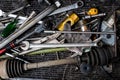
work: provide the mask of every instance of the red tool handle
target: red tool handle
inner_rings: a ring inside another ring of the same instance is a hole
[[[15,44],[12,42],[4,48],[0,50],[0,55],[4,54],[7,50],[11,50],[10,49],[15,47]]]

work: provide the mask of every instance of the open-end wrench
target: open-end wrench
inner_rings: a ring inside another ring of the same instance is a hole
[[[25,42],[25,45],[23,43],[23,47],[28,47],[25,49],[29,49],[30,50],[24,51],[22,52],[18,55],[30,54],[28,53],[34,52],[38,50],[44,49],[39,47],[40,48],[34,48],[30,49],[29,48],[29,44],[31,43],[28,42]],[[54,39],[50,41],[45,42],[48,43],[56,43],[63,44],[64,43],[64,39],[60,41],[59,41],[55,39]],[[27,46],[26,43],[28,44]]]
[[[33,49],[37,47],[31,47],[30,44],[32,44],[27,41],[23,41],[22,44],[23,45],[19,47],[23,50],[27,50],[32,48]],[[55,39],[51,40],[47,41],[49,42],[44,42],[47,43],[52,44],[50,43],[57,44],[55,43],[59,44],[61,43],[57,40]],[[42,46],[41,48],[39,47],[36,48],[42,49]],[[42,44],[37,43],[40,45]]]
[[[84,2],[81,0],[79,0],[79,1],[71,5],[69,5],[65,7],[59,8],[50,14],[49,16],[53,15],[67,11],[79,8],[84,6]]]

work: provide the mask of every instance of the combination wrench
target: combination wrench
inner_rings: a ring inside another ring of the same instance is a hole
[[[50,16],[64,12],[69,11],[75,9],[80,8],[84,6],[84,2],[80,0],[80,1],[77,2],[71,5],[66,6],[61,8],[59,8],[51,13],[49,16]]]

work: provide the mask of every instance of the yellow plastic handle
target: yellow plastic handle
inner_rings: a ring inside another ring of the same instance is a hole
[[[58,29],[59,31],[63,31],[64,29],[64,25],[69,22],[71,26],[75,24],[79,19],[80,18],[76,15],[78,14],[73,13],[71,14],[66,18],[58,25]]]

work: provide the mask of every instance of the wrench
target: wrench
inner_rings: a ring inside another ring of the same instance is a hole
[[[77,2],[71,5],[65,7],[59,8],[50,14],[49,16],[53,15],[67,11],[74,9],[76,9],[84,6],[84,2],[80,0],[80,1]]]
[[[32,41],[32,43],[39,44],[40,44],[46,41],[46,43],[58,43],[58,41],[56,41],[56,38],[60,36],[61,34],[62,33],[58,33],[48,36],[44,37],[44,38]],[[27,46],[21,46],[21,49],[25,50],[27,50],[29,47],[29,43],[30,42],[26,41],[21,42],[25,45]],[[60,43],[62,43],[61,41]],[[52,41],[51,42],[51,40],[52,40]],[[26,48],[26,47],[27,47],[28,48]],[[24,49],[24,48],[25,48],[25,49]]]
[[[33,49],[36,47],[31,47],[29,42],[27,41],[23,41],[22,44],[23,45],[19,47],[23,50],[27,50],[32,48]],[[55,43],[53,44],[57,43],[60,43],[58,40],[55,39],[51,40],[45,43]],[[41,49],[43,48],[38,48]],[[40,43],[39,45],[41,45]]]
[[[47,16],[50,16],[61,13],[67,11],[74,9],[76,9],[82,7],[84,4],[84,2],[80,0],[80,1],[77,2],[71,5],[64,7],[58,9],[54,11],[49,15]],[[28,17],[19,16],[18,19],[24,20]],[[8,16],[14,18],[18,15],[13,14],[9,14]],[[0,11],[0,16],[5,15],[5,11],[4,13],[1,9]],[[41,21],[37,22],[40,24],[41,24]]]
[[[26,51],[21,52],[19,55],[29,54],[28,53],[34,52],[34,51],[42,49],[42,48],[32,48],[32,49]],[[58,42],[62,44],[64,43],[64,39],[60,41],[55,41]],[[55,40],[50,41],[51,42]],[[49,41],[47,43],[49,43]],[[55,42],[53,42],[54,44]],[[56,39],[55,39],[56,40]],[[29,43],[29,42],[28,42]],[[28,48],[29,48],[29,47]]]
[[[51,43],[47,44],[31,44],[27,42],[25,42],[24,41],[23,46],[27,47],[27,49],[32,48],[52,48],[65,47],[86,47],[93,46],[97,46],[97,43],[93,43],[95,42],[91,43],[78,43],[64,44],[57,44],[59,43],[55,44],[49,44]]]

